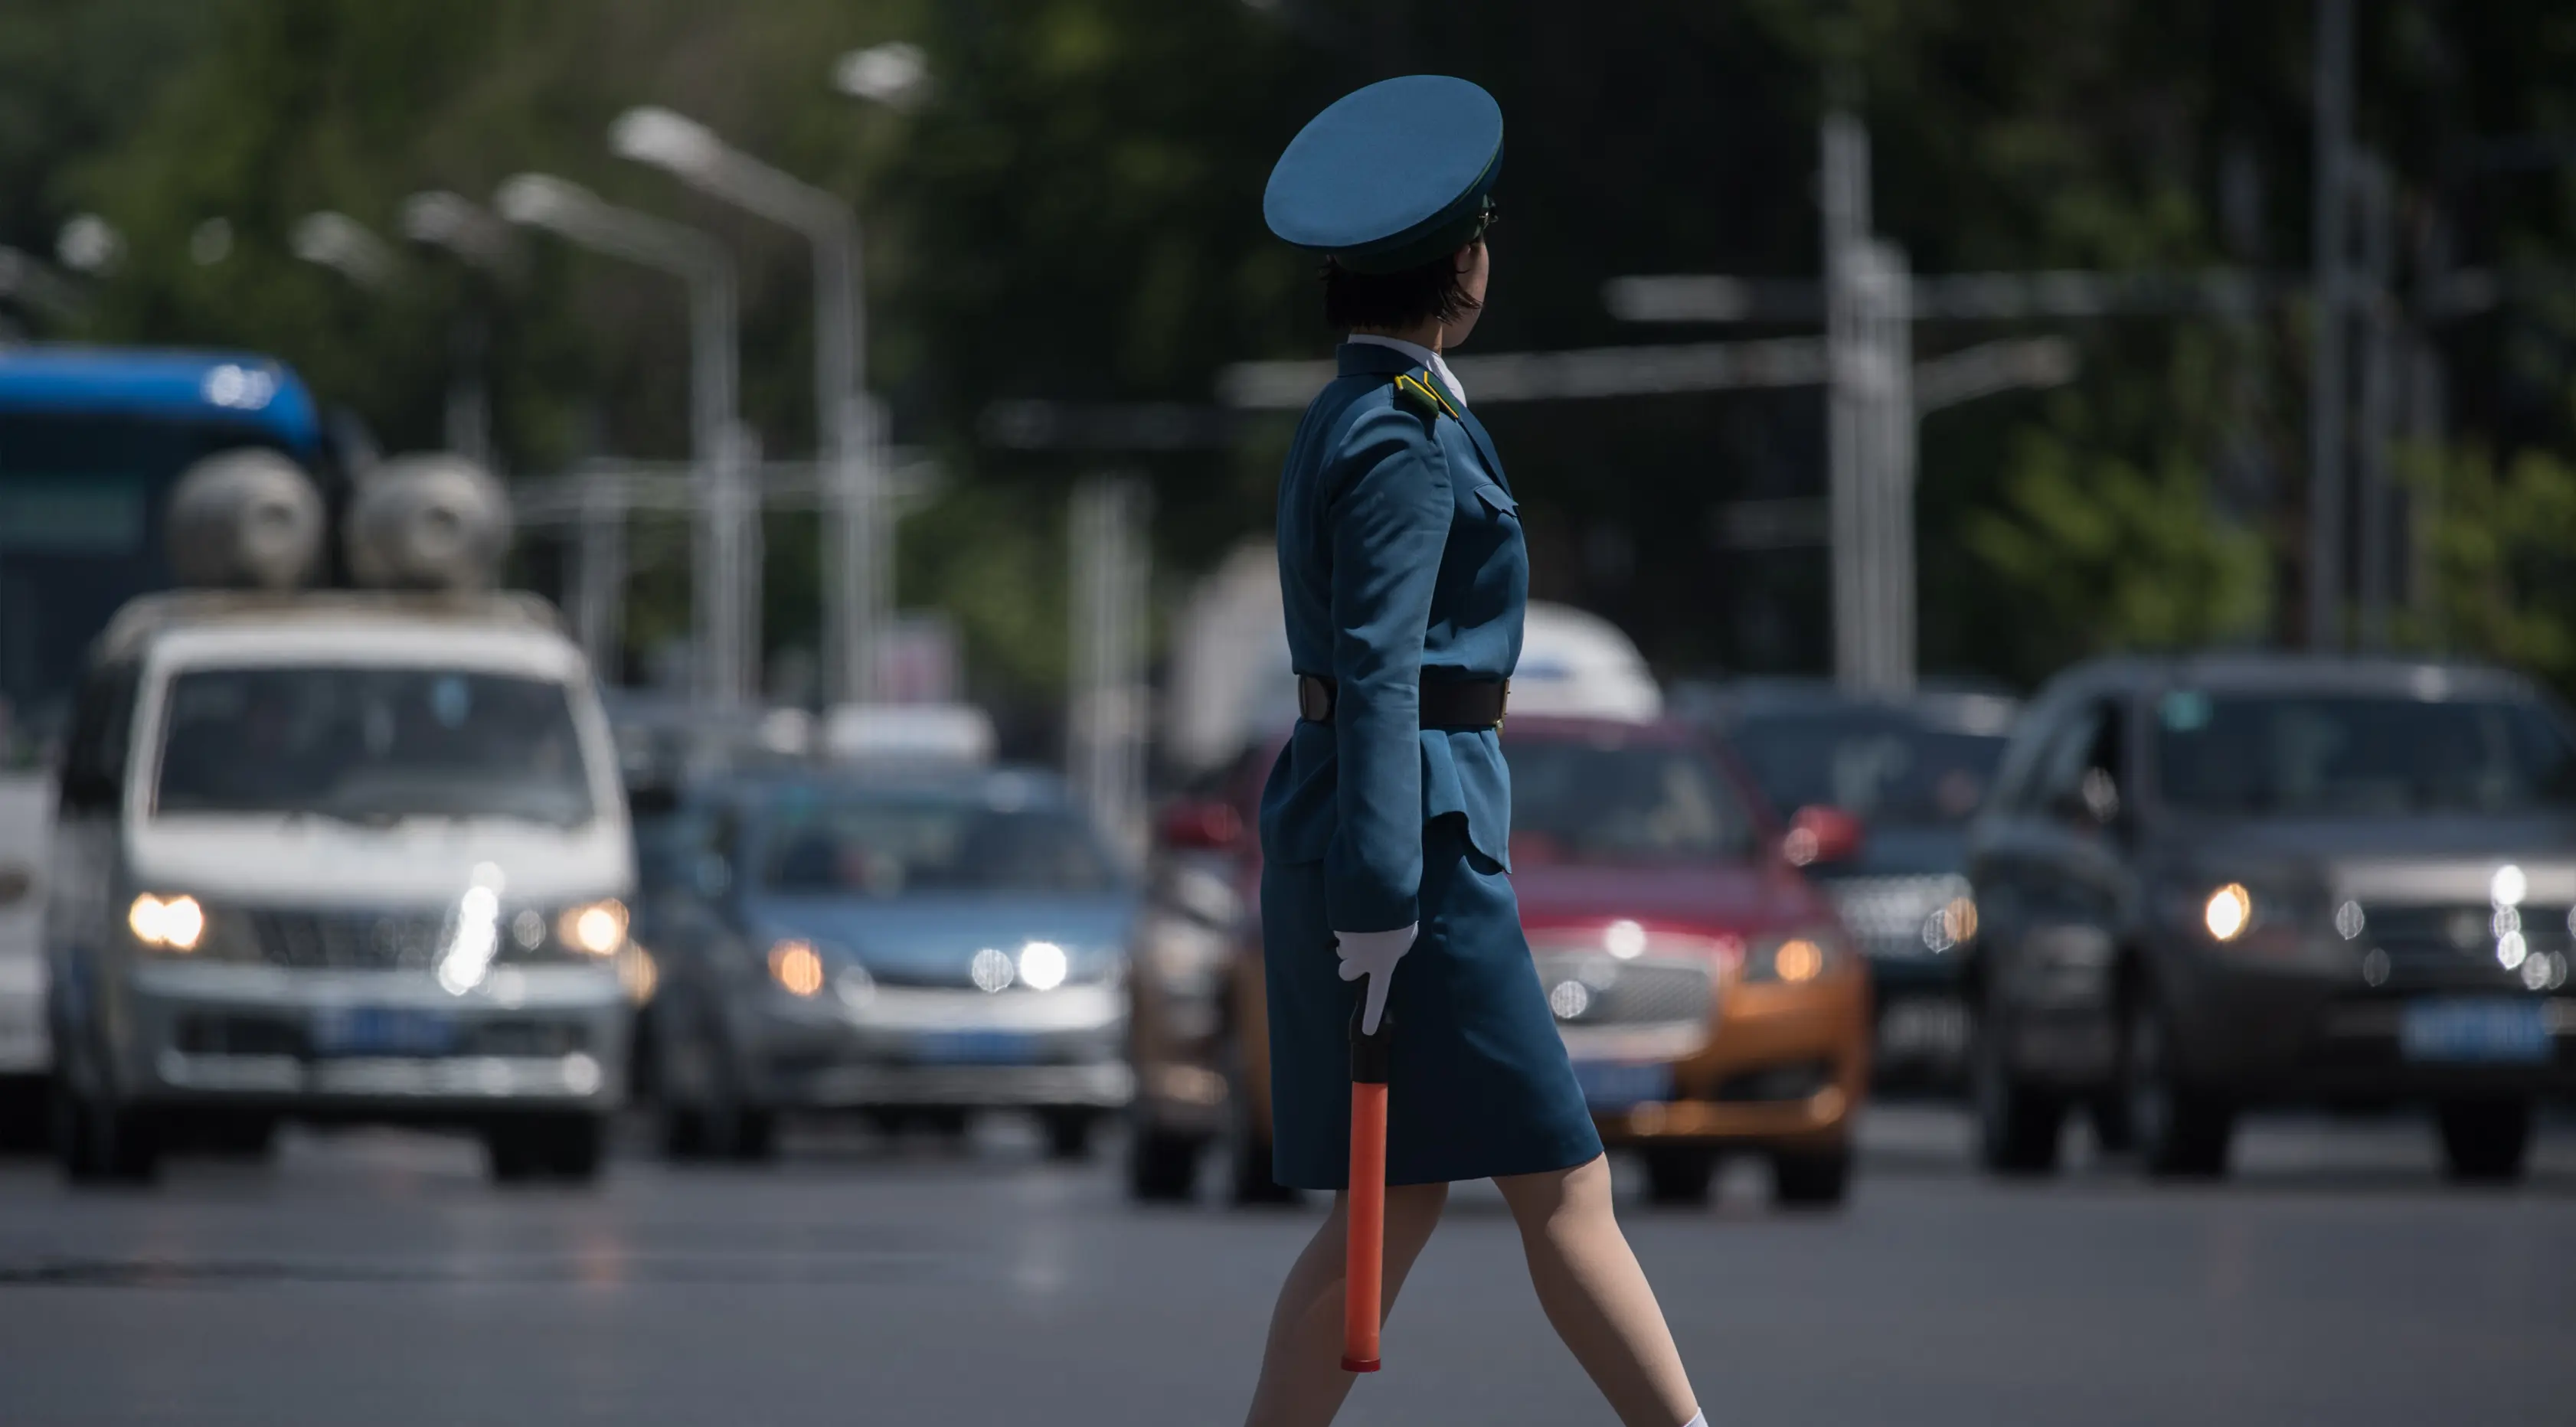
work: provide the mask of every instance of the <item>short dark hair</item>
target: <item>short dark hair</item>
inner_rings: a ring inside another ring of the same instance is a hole
[[[1326,322],[1335,329],[1403,329],[1429,321],[1448,322],[1478,305],[1467,296],[1454,253],[1445,253],[1423,265],[1387,274],[1359,274],[1327,257],[1321,269]]]

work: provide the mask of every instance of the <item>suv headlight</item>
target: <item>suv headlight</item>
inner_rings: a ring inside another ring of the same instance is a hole
[[[2160,898],[2165,922],[2233,955],[2275,956],[2297,952],[2304,930],[2329,924],[2322,897],[2303,892],[2297,885],[2273,879],[2235,878],[2220,874],[2203,878],[2179,880],[2163,889]]]
[[[1840,930],[1828,927],[1815,927],[1781,935],[1766,936],[1753,942],[1745,954],[1740,978],[1747,983],[1773,983],[1802,984],[1811,982],[1853,955]]]
[[[141,892],[129,903],[127,925],[138,943],[149,949],[182,955],[195,953],[204,937],[208,922],[203,908],[195,897],[185,894],[164,896]]]

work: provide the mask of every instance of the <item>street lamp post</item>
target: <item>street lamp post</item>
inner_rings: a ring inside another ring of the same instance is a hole
[[[812,246],[815,284],[815,403],[826,515],[823,540],[823,659],[827,700],[864,704],[874,699],[878,644],[892,600],[890,544],[886,537],[881,472],[882,424],[864,389],[864,306],[860,280],[860,232],[856,214],[834,195],[734,149],[707,127],[668,109],[648,106],[629,110],[610,127],[610,144],[618,155],[663,169],[705,194],[804,235]]]
[[[698,644],[697,691],[709,704],[737,708],[751,697],[758,632],[758,564],[756,510],[749,496],[746,441],[737,421],[737,305],[734,266],[721,247],[701,232],[609,204],[567,180],[543,174],[520,174],[506,181],[496,194],[495,209],[510,222],[544,229],[584,247],[681,277],[690,291],[692,444],[700,513],[693,537],[693,616]]]
[[[516,266],[517,253],[506,225],[480,206],[451,191],[427,191],[408,196],[399,210],[397,228],[410,241],[443,249],[468,266],[496,276],[507,276]],[[489,399],[483,370],[488,343],[488,323],[480,294],[458,319],[452,337],[454,368],[447,398],[444,424],[447,447],[476,461],[491,465]]]

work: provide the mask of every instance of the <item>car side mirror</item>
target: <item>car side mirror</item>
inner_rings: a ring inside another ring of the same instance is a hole
[[[1858,818],[1841,809],[1825,805],[1811,805],[1798,809],[1781,844],[1783,856],[1795,866],[1807,867],[1848,862],[1858,857],[1865,842],[1865,827]]]
[[[1170,805],[1159,819],[1157,840],[1165,849],[1193,851],[1228,851],[1238,846],[1243,836],[1243,818],[1231,804],[1212,800],[1184,800]]]
[[[2052,802],[2053,811],[2063,820],[2084,827],[2108,827],[2117,823],[2122,809],[2122,801],[2116,780],[2108,770],[2097,766],[2087,769],[2075,787],[2059,794]]]

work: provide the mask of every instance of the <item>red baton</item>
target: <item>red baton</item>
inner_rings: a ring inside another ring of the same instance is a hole
[[[1380,1370],[1388,1078],[1392,1017],[1382,1012],[1377,1032],[1365,1035],[1360,1028],[1360,1011],[1355,1009],[1351,1027],[1351,1128],[1347,1214],[1345,1329],[1342,1369],[1356,1373]]]

